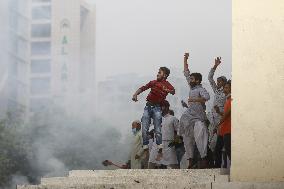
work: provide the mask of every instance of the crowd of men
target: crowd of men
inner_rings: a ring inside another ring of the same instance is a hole
[[[187,103],[182,100],[181,105],[187,109],[179,119],[175,117],[174,112],[170,109],[170,105],[166,98],[169,93],[175,96],[175,89],[167,80],[170,74],[170,70],[166,67],[161,67],[158,72],[156,80],[151,81],[137,90],[133,96],[132,101],[138,101],[138,95],[147,90],[150,89],[143,115],[141,119],[132,123],[132,130],[134,137],[131,147],[131,153],[128,164],[122,166],[122,168],[141,169],[169,168],[176,169],[180,168],[183,155],[188,161],[188,169],[197,168],[219,168],[227,166],[227,160],[231,161],[231,81],[222,76],[217,78],[217,82],[213,79],[215,71],[221,63],[221,57],[216,57],[214,65],[207,76],[214,93],[214,98],[213,107],[209,114],[211,119],[208,119],[206,112],[206,102],[211,98],[208,92],[202,85],[202,76],[199,72],[191,73],[188,65],[189,53],[185,53],[184,58],[184,75],[189,87],[189,94]],[[153,124],[154,129],[148,131]],[[217,139],[214,142],[213,138]]]

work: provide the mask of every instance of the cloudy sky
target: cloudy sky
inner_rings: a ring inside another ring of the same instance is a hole
[[[159,66],[165,66],[178,68],[182,70],[183,54],[187,50],[191,53],[190,64],[193,71],[207,74],[214,61],[214,56],[222,56],[223,64],[217,73],[222,73],[231,78],[231,0],[165,0],[88,0],[96,5],[97,23],[96,43],[97,53],[96,59],[97,67],[97,80],[100,81],[110,76],[120,74],[133,72],[142,75],[151,75],[155,76]]]

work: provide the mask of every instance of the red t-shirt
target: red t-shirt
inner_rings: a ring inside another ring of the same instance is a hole
[[[220,128],[220,135],[223,136],[226,134],[231,134],[231,115],[227,117],[221,125]],[[224,110],[224,114],[227,114],[225,113],[231,110],[231,97],[228,97],[225,103]]]
[[[150,89],[152,89],[147,97],[147,101],[156,104],[160,104],[165,100],[167,95],[168,95],[168,92],[163,89],[165,88],[168,90],[174,90],[174,88],[168,81],[164,80],[160,81],[155,80],[151,81],[147,84],[139,89],[143,91]]]

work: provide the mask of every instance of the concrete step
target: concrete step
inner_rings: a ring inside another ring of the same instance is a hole
[[[284,182],[263,183],[253,182],[229,182],[225,183],[209,183],[189,184],[185,185],[181,184],[146,184],[138,184],[140,183],[132,184],[94,184],[88,185],[90,184],[76,185],[38,185],[34,186],[30,185],[24,186],[17,186],[17,189],[72,189],[126,189],[283,189],[284,187]]]
[[[198,175],[202,176],[207,175],[220,175],[220,169],[142,169],[144,170],[138,169],[127,169],[129,170],[122,169],[118,169],[116,170],[74,170],[69,172],[69,177],[99,177],[104,176],[102,177],[111,176],[134,176],[132,175],[139,176],[147,175],[156,176],[163,176],[167,175],[186,176]]]
[[[197,184],[185,184],[187,185],[179,184],[175,184],[177,183],[171,184],[139,184],[135,183],[137,184],[97,184],[89,185],[91,184],[75,185],[51,185],[45,186],[47,185],[29,186],[20,186],[16,188],[18,189],[72,189],[121,189],[211,189],[211,183]]]
[[[138,176],[133,175],[131,176],[122,176],[118,175],[113,177],[109,176],[105,177],[64,177],[46,178],[42,178],[41,180],[41,184],[44,185],[67,185],[72,184],[70,185],[91,184],[134,184],[138,183],[149,184],[171,183],[190,184],[194,183],[217,182],[228,182],[229,180],[229,176],[225,175],[202,175],[180,176],[171,175],[159,176],[154,176],[150,175]]]

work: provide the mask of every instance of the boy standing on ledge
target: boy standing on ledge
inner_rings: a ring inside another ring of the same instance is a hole
[[[138,89],[135,93],[132,98],[133,101],[136,102],[138,101],[138,95],[145,91],[149,89],[152,89],[147,97],[147,101],[146,105],[144,109],[144,113],[142,117],[142,128],[143,148],[147,156],[149,153],[148,147],[149,141],[147,134],[148,131],[151,123],[151,119],[153,119],[154,129],[155,129],[156,143],[159,149],[159,153],[158,154],[157,159],[161,159],[162,155],[162,136],[161,131],[162,115],[161,106],[166,99],[166,98],[168,94],[169,93],[173,95],[175,94],[175,90],[173,86],[167,81],[167,79],[170,74],[170,70],[166,67],[161,67],[158,72],[156,80],[151,81],[147,84]]]

